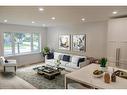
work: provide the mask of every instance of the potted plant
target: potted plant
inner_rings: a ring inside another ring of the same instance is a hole
[[[101,58],[100,61],[100,66],[103,71],[106,71],[107,67],[106,69],[107,59],[108,58]]]
[[[50,52],[50,51],[49,47],[44,47],[42,50],[43,57],[45,57],[46,54],[47,56]]]

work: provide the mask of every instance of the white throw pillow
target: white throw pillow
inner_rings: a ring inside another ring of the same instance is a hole
[[[80,58],[79,56],[72,56],[71,62],[75,64],[77,64]]]
[[[82,58],[87,58],[84,56],[72,56],[71,62],[75,64],[78,64],[79,59]]]
[[[54,53],[54,59],[59,60],[60,60],[60,55],[62,54],[55,52]]]

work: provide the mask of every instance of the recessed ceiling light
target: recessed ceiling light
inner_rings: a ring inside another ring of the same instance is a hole
[[[57,18],[53,17],[50,19],[54,20]]]
[[[7,20],[4,20],[4,22],[7,22]]]
[[[117,11],[113,11],[112,14],[117,14],[118,12]]]
[[[44,8],[40,8],[37,10],[41,11],[44,11]]]
[[[43,24],[41,25],[44,27],[47,25]]]
[[[85,20],[85,18],[80,19],[84,22]]]
[[[33,20],[32,23],[35,23]]]

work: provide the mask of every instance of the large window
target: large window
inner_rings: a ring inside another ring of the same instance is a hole
[[[4,54],[7,55],[11,55],[12,53],[12,42],[11,33],[4,33]]]
[[[20,54],[34,52],[39,52],[40,50],[40,37],[39,33],[24,33],[20,32],[22,33],[14,32],[16,33],[9,32],[5,32],[4,35],[4,55],[11,55]]]
[[[38,37],[39,39],[39,34],[38,33],[34,33],[33,36],[33,51],[37,51],[40,46],[39,41]]]

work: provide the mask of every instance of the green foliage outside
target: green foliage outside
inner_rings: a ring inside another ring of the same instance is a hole
[[[15,43],[15,47],[18,47],[18,49],[20,45],[20,48],[26,48],[31,46],[31,34],[29,33],[13,33],[13,35],[11,38],[11,33],[7,32],[5,32],[4,35],[4,41],[8,40],[7,41],[9,42],[4,42],[4,48],[7,49],[11,49],[12,47],[12,39],[14,39]],[[39,33],[33,33],[33,39],[34,37],[33,41],[33,45],[34,47],[38,47],[38,43],[40,39],[39,38]]]

